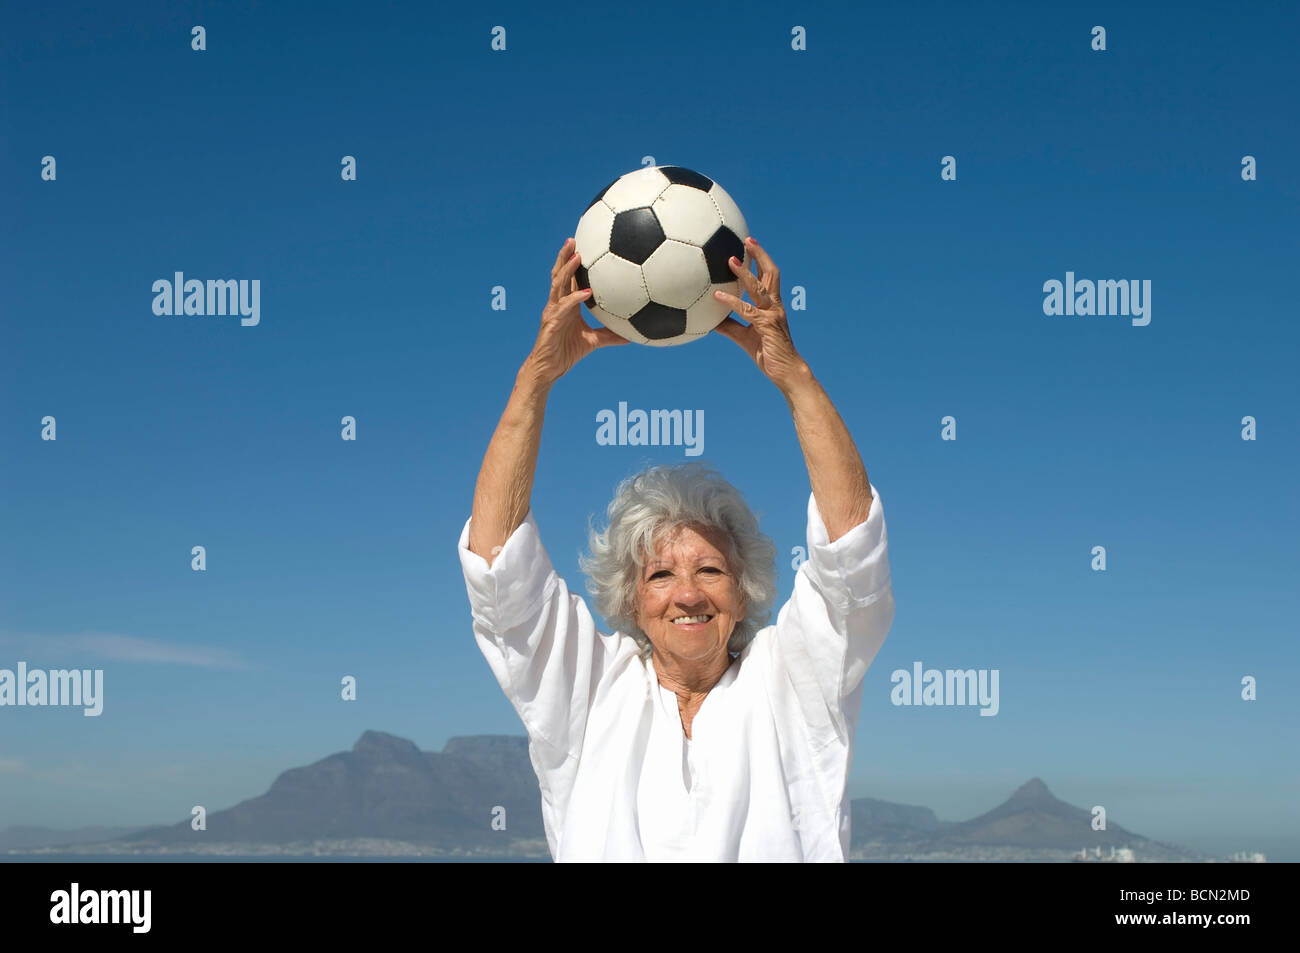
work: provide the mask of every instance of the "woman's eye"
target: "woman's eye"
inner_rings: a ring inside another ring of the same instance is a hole
[[[660,570],[653,573],[649,576],[647,581],[651,581],[663,577],[671,576],[671,571],[667,570]],[[701,568],[699,572],[717,575],[723,575],[723,572],[719,568],[706,566]]]

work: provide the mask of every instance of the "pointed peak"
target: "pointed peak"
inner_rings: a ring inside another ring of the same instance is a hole
[[[367,730],[360,737],[352,749],[353,753],[378,756],[401,757],[420,756],[419,749],[412,741],[379,731]]]
[[[1014,792],[1011,799],[1020,800],[1056,800],[1045,784],[1040,778],[1035,777],[1024,784]]]

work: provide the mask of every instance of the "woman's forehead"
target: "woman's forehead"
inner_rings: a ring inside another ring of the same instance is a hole
[[[661,560],[670,559],[681,556],[696,558],[704,556],[718,556],[724,558],[730,541],[724,532],[718,528],[695,525],[684,525],[672,528],[666,528],[656,533],[653,543],[654,551],[650,558]]]

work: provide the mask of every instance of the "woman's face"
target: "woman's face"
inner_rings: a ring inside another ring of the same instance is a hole
[[[684,662],[703,661],[726,657],[728,640],[736,624],[744,618],[744,609],[736,579],[726,557],[729,542],[723,533],[703,527],[683,527],[656,539],[656,553],[641,570],[637,588],[638,604],[637,620],[658,654]]]

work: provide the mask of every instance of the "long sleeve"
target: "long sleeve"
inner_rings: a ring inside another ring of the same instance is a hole
[[[810,743],[819,748],[835,743],[850,745],[860,701],[858,690],[868,667],[878,652],[892,623],[894,612],[882,498],[873,485],[873,500],[866,520],[832,543],[813,496],[809,494],[807,531],[808,557],[797,571],[793,595],[779,613],[771,649],[778,696],[794,698],[808,726]]]
[[[570,592],[563,578],[555,571],[543,544],[531,509],[523,522],[509,537],[491,565],[468,548],[469,520],[465,525],[457,545],[471,607],[474,636],[493,673],[524,724],[531,741],[546,744],[557,768],[565,758],[578,758],[593,694],[615,647],[612,636],[600,635],[584,599]]]

